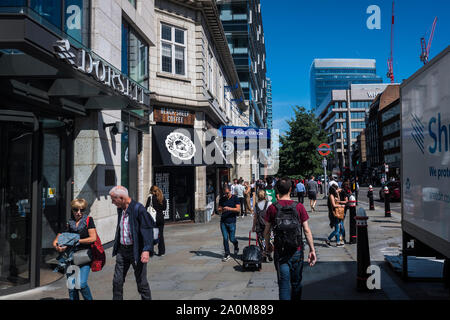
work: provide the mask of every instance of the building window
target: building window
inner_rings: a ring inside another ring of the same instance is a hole
[[[148,45],[138,36],[136,31],[125,21],[123,21],[122,26],[122,72],[127,75],[132,79],[146,88],[149,86],[149,60]]]
[[[214,75],[213,56],[211,50],[208,50],[208,56],[207,65],[208,63],[207,70],[207,74],[208,88],[210,92],[214,95],[215,94],[214,89]]]
[[[136,8],[136,0],[128,0],[133,7]]]
[[[397,106],[393,107],[387,111],[382,113],[382,121],[384,122],[400,114],[400,105],[395,105]]]
[[[354,129],[364,129],[365,127],[365,122],[358,121],[355,121],[351,122],[351,128]]]
[[[178,75],[185,76],[186,74],[186,31],[182,29],[171,26],[165,24],[161,24],[161,71]]]
[[[74,40],[86,46],[89,46],[89,34],[90,0],[70,0],[60,1],[38,0],[0,0],[0,7],[14,7],[16,10],[23,7],[29,7],[34,15],[38,15],[43,18],[39,23],[52,30],[53,32],[64,31],[71,41]]]

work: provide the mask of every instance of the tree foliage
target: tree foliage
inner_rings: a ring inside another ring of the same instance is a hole
[[[321,174],[322,170],[321,162],[323,158],[317,151],[318,146],[322,143],[327,142],[327,134],[321,127],[319,122],[311,111],[307,111],[304,107],[297,106],[293,109],[296,116],[287,122],[290,128],[284,135],[280,136],[280,150],[279,157],[280,165],[278,175],[283,176],[297,177],[300,176],[305,177],[311,174]]]

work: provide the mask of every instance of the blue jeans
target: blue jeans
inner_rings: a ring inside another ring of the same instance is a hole
[[[344,224],[344,220],[341,220],[340,225],[341,234],[343,238],[344,241],[345,238],[345,231]]]
[[[238,248],[238,242],[235,237],[236,225],[236,223],[227,223],[221,222],[220,224],[223,237],[223,243],[225,252],[225,256],[230,254],[229,245],[228,241],[232,242],[235,248]]]
[[[70,300],[80,300],[79,297],[79,293],[80,291],[84,299],[85,300],[93,300],[91,292],[87,282],[90,271],[90,264],[87,264],[79,266],[80,270],[79,274],[80,278],[80,289],[69,289],[69,296]],[[75,279],[72,280],[75,281]]]
[[[292,256],[288,257],[279,257],[275,250],[274,257],[274,261],[277,272],[278,283],[279,289],[279,300],[301,300],[302,288],[301,282],[302,278],[303,263],[304,257],[303,250],[295,252]]]
[[[331,240],[333,237],[334,235],[336,238],[336,242],[338,243],[340,240],[340,235],[342,234],[343,226],[343,220],[340,220],[339,222],[335,224],[335,230],[329,235],[328,240]]]

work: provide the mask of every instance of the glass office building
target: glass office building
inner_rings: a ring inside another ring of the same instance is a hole
[[[249,109],[250,126],[266,127],[266,91],[267,87],[266,76],[266,55],[264,35],[261,12],[260,0],[218,0],[217,4],[230,51],[232,55],[244,95],[243,99],[248,103]]]
[[[312,110],[316,110],[327,96],[331,90],[348,89],[351,84],[367,84],[380,83],[382,82],[382,78],[376,75],[376,61],[373,59],[314,59],[310,72],[311,108]]]
[[[352,150],[347,149],[357,142],[357,137],[366,127],[366,113],[375,98],[386,89],[389,84],[353,84],[348,88],[344,90],[331,90],[322,102],[320,106],[315,110],[315,115],[318,119],[322,127],[328,134],[328,142],[333,152],[333,156],[328,158],[328,169],[334,169],[339,168],[338,172],[343,172],[343,168],[348,167],[352,170]]]

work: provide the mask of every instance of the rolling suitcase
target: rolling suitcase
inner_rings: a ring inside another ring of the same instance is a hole
[[[248,246],[243,249],[243,253],[242,257],[243,265],[244,270],[255,269],[260,270],[262,266],[262,254],[261,249],[257,244],[258,244],[257,239],[257,234],[256,236],[256,245],[251,245],[251,230],[249,233],[249,246]]]

